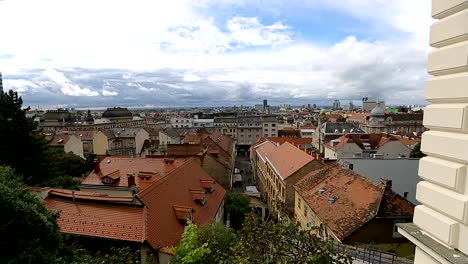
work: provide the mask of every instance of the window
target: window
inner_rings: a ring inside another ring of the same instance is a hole
[[[244,132],[244,129],[241,129],[240,132]]]
[[[268,124],[264,124],[264,127],[268,127]]]
[[[275,132],[276,130],[277,129],[272,129],[272,132]]]
[[[408,196],[409,192],[404,192],[404,198],[408,198]]]
[[[301,198],[298,197],[298,207],[300,210],[301,206]]]
[[[270,136],[268,134],[264,134],[265,138],[266,137]]]
[[[268,132],[268,129],[264,129],[265,132]]]
[[[176,120],[176,123],[180,122],[178,121],[180,120]]]
[[[276,124],[271,124],[272,127],[276,127]]]
[[[307,217],[308,211],[306,206],[304,206],[304,216]]]

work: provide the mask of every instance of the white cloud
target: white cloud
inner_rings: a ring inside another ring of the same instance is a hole
[[[105,96],[116,96],[120,93],[113,91],[111,91],[103,89],[102,91],[102,95]]]
[[[49,78],[52,81],[59,85],[62,93],[69,96],[98,96],[99,94],[98,92],[87,88],[82,88],[78,85],[67,78],[65,76],[63,73],[58,71],[54,69],[47,69],[43,74]]]
[[[147,95],[159,93],[161,89],[169,89],[166,98],[158,97],[152,99],[171,100],[178,96],[207,97],[206,103],[217,102],[220,95],[226,101],[270,97],[285,101],[297,99],[308,100],[328,98],[346,98],[368,94],[395,102],[423,101],[423,82],[426,77],[425,70],[430,13],[430,5],[428,0],[394,1],[366,0],[323,1],[319,0],[221,1],[226,7],[255,5],[258,10],[268,9],[275,15],[273,19],[263,19],[261,15],[251,17],[235,13],[219,21],[208,13],[213,0],[148,1],[133,1],[87,0],[75,1],[45,0],[0,1],[0,25],[13,25],[2,28],[2,40],[0,44],[0,66],[5,76],[28,72],[32,69],[48,69],[38,80],[19,78],[4,83],[25,93],[44,90],[49,92],[60,91],[67,96],[103,96],[110,100],[138,99],[144,101]],[[370,27],[389,32],[384,38],[375,41],[349,36],[331,45],[318,44],[295,33],[299,30],[291,27],[280,11],[287,8],[315,9],[331,9],[364,20]],[[99,75],[99,69],[126,69],[115,75]],[[114,87],[114,81],[122,82],[122,87]],[[83,71],[74,67],[88,69]]]

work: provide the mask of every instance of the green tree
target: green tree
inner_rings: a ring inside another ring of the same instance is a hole
[[[321,264],[336,263],[351,264],[351,257],[335,252],[333,249],[331,241],[325,241],[311,232],[317,230],[307,229],[302,229],[298,223],[286,217],[282,217],[278,222],[272,221],[263,222],[253,214],[249,214],[245,221],[242,230],[240,230],[238,242],[232,251],[236,253],[231,257],[230,261],[238,263],[272,263],[312,263]]]
[[[231,192],[226,195],[226,201],[225,199],[226,209],[227,213],[228,213],[231,226],[236,230],[238,230],[241,228],[245,218],[245,216],[250,210],[250,202],[248,197],[244,193],[238,192]]]
[[[198,229],[196,225],[189,221],[188,225],[185,228],[183,233],[182,238],[178,247],[172,249],[175,254],[170,263],[175,264],[201,263],[203,263],[204,258],[210,253],[210,249],[207,248],[207,243],[199,245],[199,240]]]
[[[32,119],[26,117],[26,112],[29,108],[22,108],[23,102],[16,92],[10,91],[7,93],[0,92],[0,165],[4,165],[12,167],[18,174],[23,175],[26,179],[31,180],[42,176],[47,173],[47,167],[41,166],[46,158],[44,154],[47,148],[46,142]]]
[[[410,153],[410,158],[421,158],[427,155],[425,154],[421,151],[421,142],[418,142],[414,147],[412,151]]]
[[[206,244],[208,249],[211,251],[204,259],[204,263],[222,263],[222,260],[227,260],[234,254],[233,249],[237,242],[238,237],[236,233],[233,229],[227,227],[219,223],[212,224],[206,225],[199,229],[199,244]]]
[[[38,198],[28,190],[23,187],[19,179],[14,173],[12,169],[5,167],[0,167],[0,210],[2,213],[0,220],[0,249],[2,262],[11,263],[53,263],[63,249],[62,240],[58,224],[56,222],[58,215],[50,212]]]

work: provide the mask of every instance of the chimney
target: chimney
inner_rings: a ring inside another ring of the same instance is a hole
[[[75,190],[72,191],[72,197],[74,203],[75,201]]]
[[[392,188],[392,180],[385,178],[381,178],[381,182],[385,187],[387,190],[391,190]]]
[[[127,174],[128,187],[135,186],[136,184],[135,182],[135,178],[134,174],[128,173],[130,174]]]
[[[93,167],[94,173],[99,173],[100,171],[100,163],[98,159],[96,159],[98,158],[94,159],[94,163]]]

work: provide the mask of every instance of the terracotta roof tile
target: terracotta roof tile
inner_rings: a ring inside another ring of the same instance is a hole
[[[309,163],[314,160],[314,158],[298,148],[294,146],[290,143],[286,142],[279,146],[278,147],[274,144],[268,141],[264,143],[260,144],[256,151],[263,161],[269,162],[272,166],[279,174],[283,179],[285,179]]]
[[[294,145],[308,145],[312,144],[312,138],[304,138],[286,137],[268,137],[268,140],[274,142],[282,144],[286,142],[288,142]]]
[[[117,205],[72,201],[57,197],[49,196],[45,201],[47,208],[53,211],[60,212],[58,223],[62,232],[68,234],[95,237],[138,242],[142,243],[146,239],[145,232],[145,208],[141,207],[124,205]]]
[[[138,175],[141,171],[154,173],[156,178],[162,177],[184,163],[188,159],[182,158],[177,158],[172,165],[165,165],[165,158],[161,157],[157,158],[138,158],[116,157],[107,157],[100,162],[100,172],[96,173],[92,172],[82,181],[81,185],[105,185],[102,181],[105,176],[116,176],[116,171],[118,171],[118,179],[114,177],[117,181],[110,186],[128,187],[128,175],[131,174]],[[140,180],[137,176],[135,179],[136,186],[141,188],[140,184]]]
[[[411,216],[413,212],[414,206],[408,201],[392,191],[388,189],[383,185],[374,183],[370,180],[347,169],[343,168],[337,164],[333,164],[314,171],[308,174],[299,182],[294,186],[296,190],[314,212],[341,241],[372,219],[378,215],[387,216],[398,215]]]
[[[61,134],[60,135],[48,136],[47,135],[46,140],[50,140],[48,144],[52,146],[62,146],[66,144],[70,139],[71,135]]]
[[[174,210],[174,206],[178,208],[193,208],[193,222],[199,225],[209,224],[213,222],[217,212],[223,202],[225,191],[218,183],[213,184],[213,192],[206,191],[206,205],[194,201],[190,190],[203,190],[207,181],[214,181],[199,164],[191,159],[184,164],[149,187],[140,194],[141,199],[148,208],[148,240],[153,247],[157,247],[161,246],[170,248],[179,244],[185,225],[177,219]]]

